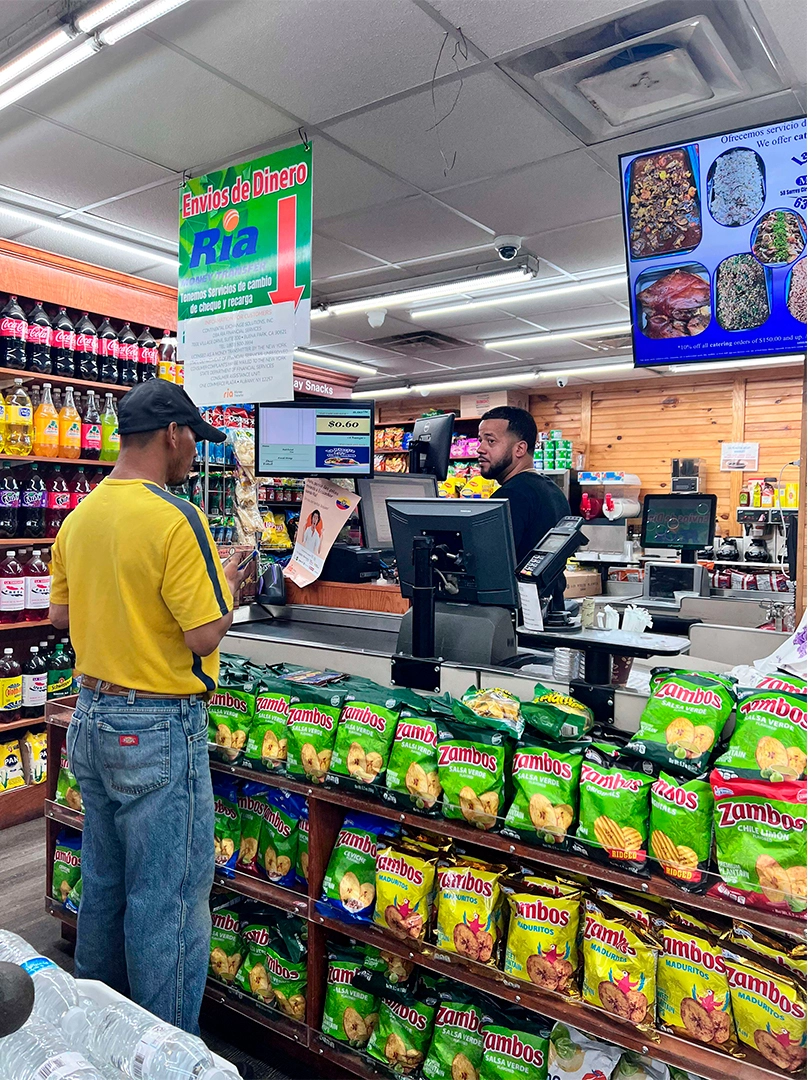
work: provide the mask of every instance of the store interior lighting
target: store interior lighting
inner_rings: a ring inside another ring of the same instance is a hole
[[[61,56],[0,93],[0,110],[4,109],[52,80],[65,73],[92,56],[99,51],[100,45],[94,38],[88,38]]]
[[[294,357],[302,362],[320,367],[346,371],[351,373],[369,376],[377,374],[378,369],[372,366],[308,351],[303,349],[294,349]]]
[[[5,65],[0,68],[0,86],[4,86],[35,66],[64,47],[74,36],[67,27],[59,29]]]
[[[631,325],[627,323],[589,326],[557,331],[549,331],[538,334],[500,339],[493,339],[482,342],[485,348],[506,351],[511,348],[537,344],[541,344],[564,339],[578,339],[590,337],[602,337],[625,334],[631,332]]]
[[[672,374],[681,375],[686,372],[702,373],[712,371],[740,370],[750,368],[761,368],[789,366],[806,363],[805,355],[794,355],[775,358],[751,358],[743,360],[668,366],[666,370]]]
[[[109,0],[78,16],[74,21],[75,26],[83,33],[90,33],[99,27],[135,5],[139,0]]]
[[[566,284],[541,286],[529,291],[435,307],[415,308],[410,313],[411,318],[418,320],[425,318],[438,317],[470,312],[491,307],[499,307],[506,308],[513,304],[532,300],[534,301],[588,291],[593,289],[617,286],[626,282],[625,273],[598,279]]]
[[[114,44],[178,7],[188,2],[188,0],[155,0],[149,4],[103,30],[98,37],[102,45],[108,46]]]

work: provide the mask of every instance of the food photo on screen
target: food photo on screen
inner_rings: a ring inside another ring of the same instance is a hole
[[[696,147],[681,147],[637,158],[632,162],[629,186],[629,200],[630,240],[632,257],[636,258],[692,251],[701,241],[701,215],[698,191],[698,152]]]
[[[727,227],[739,227],[753,220],[764,206],[766,192],[765,165],[759,154],[750,148],[740,147],[730,149],[719,155],[710,167],[707,178],[708,210],[717,223]]]
[[[699,263],[691,263],[681,267],[650,270],[644,272],[637,280],[636,291],[639,326],[645,336],[652,339],[694,336],[703,333],[709,324],[711,317],[709,272]]]
[[[720,263],[716,273],[716,318],[724,330],[733,331],[752,329],[762,325],[769,317],[771,309],[771,281],[768,271],[750,253],[740,253],[731,256]]]
[[[789,311],[793,317],[802,323],[806,323],[806,259],[803,258],[793,266],[789,274],[786,285],[787,305]]]
[[[753,233],[752,252],[762,264],[774,266],[782,266],[793,262],[805,250],[805,222],[801,215],[786,209],[776,209],[766,213],[758,223]]]

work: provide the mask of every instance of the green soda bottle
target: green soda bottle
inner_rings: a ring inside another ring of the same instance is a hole
[[[106,393],[104,409],[101,416],[101,442],[100,461],[113,462],[117,460],[119,454],[120,440],[118,429],[118,418],[112,393]]]

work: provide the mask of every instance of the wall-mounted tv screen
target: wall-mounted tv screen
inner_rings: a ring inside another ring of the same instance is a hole
[[[343,400],[304,401],[260,403],[255,406],[256,426],[255,473],[262,476],[280,476],[372,477],[374,461],[374,402]]]
[[[620,157],[634,353],[636,366],[712,361],[802,352],[806,347],[806,123],[804,117]]]

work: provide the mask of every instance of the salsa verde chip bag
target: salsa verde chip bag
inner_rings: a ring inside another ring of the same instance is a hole
[[[341,709],[347,692],[333,686],[322,688],[301,684],[297,688],[298,700],[291,703],[287,730],[288,742],[287,770],[290,775],[303,777],[314,783],[322,783],[330,769],[333,749]]]
[[[359,790],[382,786],[399,715],[398,703],[393,691],[370,685],[365,688],[349,691],[349,697],[342,706],[330,769],[333,780]]]
[[[242,784],[237,801],[241,816],[240,843],[236,868],[239,872],[258,876],[260,872],[258,861],[259,846],[262,824],[268,812],[269,806],[267,799],[268,790],[266,786],[256,782],[247,781]]]
[[[635,874],[648,875],[647,848],[650,788],[653,778],[615,763],[608,753],[603,753],[594,744],[587,749],[581,771],[579,821],[575,836],[571,843],[572,849],[585,857],[618,865]]]
[[[716,745],[734,705],[733,684],[727,677],[706,672],[656,668],[652,672],[649,699],[642,713],[638,731],[625,747],[626,755],[645,758],[679,775],[696,776],[703,774],[708,767]]]
[[[756,690],[783,690],[790,693],[805,694],[808,687],[808,683],[804,678],[782,671],[778,671],[763,676],[756,685]]]
[[[273,996],[268,969],[267,953],[272,939],[273,917],[256,905],[245,906],[240,923],[240,933],[245,952],[242,962],[236,973],[234,983],[237,988],[265,1004],[272,1003]]]
[[[689,892],[703,892],[707,887],[712,845],[713,794],[710,784],[702,779],[679,779],[662,772],[651,786],[649,840],[649,857],[656,862],[660,871],[674,883]]]
[[[397,832],[397,826],[391,822],[364,814],[350,813],[345,818],[331,854],[324,879],[322,896],[318,906],[324,913],[347,921],[371,922],[376,894],[376,867],[377,847],[381,841],[388,839]]]
[[[266,966],[273,997],[276,1005],[284,1015],[299,1021],[305,1021],[307,978],[306,945],[302,938],[300,921],[296,916],[282,915],[274,926],[266,952]]]
[[[308,803],[304,802],[300,815],[298,827],[298,849],[295,867],[295,884],[305,891],[308,881],[309,859],[309,826]]]
[[[215,813],[214,828],[214,846],[216,871],[227,877],[233,877],[239,853],[241,833],[241,814],[238,802],[238,782],[230,777],[216,775],[213,780],[214,809]]]
[[[245,765],[270,771],[279,771],[286,767],[288,748],[288,737],[287,728],[292,699],[295,695],[293,686],[284,680],[263,673],[257,682],[255,692],[255,710],[245,750]]]
[[[281,789],[268,789],[265,797],[268,807],[262,824],[259,845],[260,865],[269,880],[278,886],[291,887],[294,883],[298,844],[298,822],[306,800],[302,796]]]
[[[490,830],[495,827],[504,803],[504,779],[509,740],[502,731],[458,723],[448,723],[440,721],[438,725],[438,776],[443,792],[442,813],[446,819],[464,820],[482,830]]]
[[[63,745],[60,755],[60,765],[55,796],[56,802],[78,812],[83,812],[84,809],[78,783],[70,769],[66,747]]]
[[[73,888],[81,877],[81,855],[82,837],[62,829],[58,835],[55,848],[53,862],[51,895],[54,900],[64,904]]]
[[[594,716],[589,708],[575,698],[537,683],[534,688],[534,697],[532,702],[523,702],[521,708],[525,723],[539,733],[555,740],[579,739],[594,728]]]
[[[372,1033],[367,1048],[368,1054],[383,1063],[394,1072],[409,1075],[415,1073],[425,1059],[431,1040],[436,1012],[436,997],[431,994],[425,995],[423,1000],[411,995],[396,997],[392,996],[396,988],[388,988],[389,996],[382,1000],[379,1009],[379,1021]]]
[[[586,742],[556,744],[542,743],[528,736],[518,743],[511,765],[512,784],[514,795],[502,829],[503,834],[560,850],[568,850],[569,838],[578,818],[579,786]]]
[[[548,1075],[550,1023],[540,1016],[515,1008],[495,1008],[486,1003],[482,1022],[483,1051],[477,1080],[545,1080]]]
[[[363,950],[332,947],[329,952],[329,961],[321,1032],[338,1042],[346,1043],[355,1048],[361,1048],[366,1045],[378,1021],[379,1002],[375,994],[353,985],[355,976],[363,967]]]
[[[808,760],[806,753],[806,734],[808,730],[808,715],[805,695],[779,690],[757,688],[753,690],[739,689],[736,710],[736,723],[726,750],[716,762],[716,767],[724,776],[768,780],[775,783],[785,780],[798,780],[805,777]]]
[[[433,1033],[427,1056],[422,1068],[422,1073],[426,1080],[473,1080],[478,1076],[483,1052],[483,1037],[481,1028],[483,1009],[469,992],[464,992],[463,987],[454,987],[440,994],[440,1000],[435,1017]]]
[[[240,932],[239,898],[229,896],[214,903],[211,909],[212,930],[211,935],[211,947],[209,963],[209,973],[211,977],[223,983],[230,984],[234,982],[242,961],[243,947]]]
[[[255,681],[243,672],[238,672],[226,665],[220,675],[219,684],[209,699],[207,705],[209,725],[209,742],[215,748],[214,754],[222,760],[231,764],[242,760],[255,710]]]
[[[585,921],[582,946],[584,971],[582,994],[584,1001],[601,1008],[643,1030],[654,1031],[656,1010],[656,972],[661,943],[655,934],[609,903],[587,899],[585,903]]]
[[[426,813],[437,813],[439,799],[442,791],[439,780],[437,755],[437,721],[433,716],[413,714],[404,711],[397,723],[386,773],[384,798],[406,809],[415,808]]]
[[[622,1048],[599,1040],[565,1024],[557,1023],[553,1028],[550,1036],[548,1080],[604,1080],[612,1075],[612,1071],[622,1054]]]

